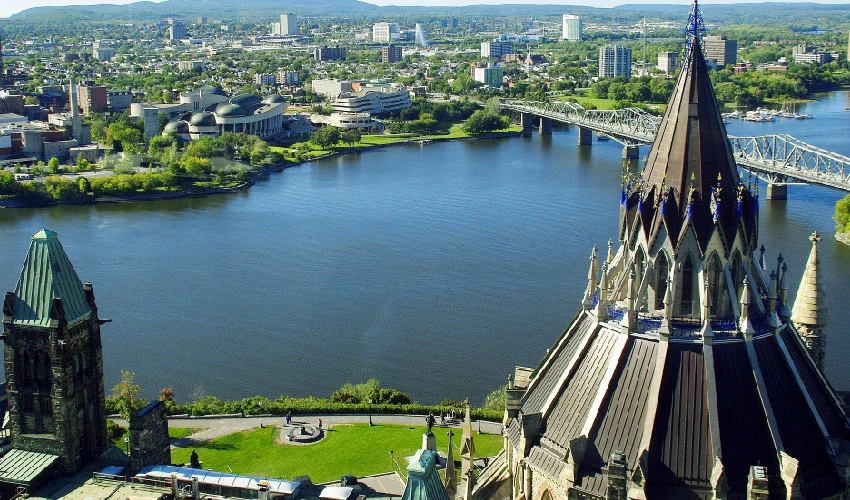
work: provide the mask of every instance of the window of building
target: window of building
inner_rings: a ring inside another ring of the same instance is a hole
[[[681,280],[682,287],[680,305],[680,310],[681,314],[692,314],[693,310],[694,284],[694,267],[689,254],[682,265],[682,282]]]
[[[667,282],[669,275],[669,264],[665,253],[663,251],[658,254],[656,262],[656,273],[655,294],[655,308],[656,310],[664,308],[664,297],[666,294],[668,284]]]

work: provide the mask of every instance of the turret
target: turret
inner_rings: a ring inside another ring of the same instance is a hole
[[[791,319],[817,366],[822,370],[825,351],[825,328],[829,320],[826,299],[819,267],[819,260],[817,252],[817,245],[822,239],[816,231],[810,238],[812,242],[812,247],[798,291],[791,315]]]

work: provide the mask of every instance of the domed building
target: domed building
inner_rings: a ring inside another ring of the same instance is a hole
[[[287,107],[287,102],[284,97],[276,94],[262,100],[256,94],[245,94],[236,96],[227,100],[221,101],[211,98],[220,95],[216,93],[207,95],[204,99],[212,99],[212,103],[205,110],[192,113],[188,123],[188,134],[190,139],[196,139],[206,136],[216,137],[225,132],[242,133],[256,135],[266,140],[275,140],[285,131],[284,120],[284,113]],[[162,134],[176,134],[183,137],[182,126],[178,124],[186,120],[176,120],[168,124]]]
[[[190,141],[190,126],[188,122],[184,120],[178,120],[167,123],[164,128],[162,135],[165,136],[176,136],[184,142]]]
[[[518,368],[509,380],[506,396],[505,449],[480,473],[468,499],[805,499],[848,498],[850,431],[847,416],[821,369],[826,308],[817,256],[818,235],[812,235],[813,246],[792,313],[787,303],[786,265],[768,266],[758,242],[758,200],[756,186],[741,182],[718,108],[698,36],[702,21],[695,1],[686,59],[641,175],[625,181],[620,205],[619,249],[600,257],[593,247],[587,286],[578,314],[535,369]]]

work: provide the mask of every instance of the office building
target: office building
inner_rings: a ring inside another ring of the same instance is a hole
[[[258,73],[254,75],[254,83],[258,85],[274,85],[276,82],[276,77],[274,74],[266,73]]]
[[[493,41],[481,42],[481,57],[491,59],[501,59],[505,54],[514,54],[513,44],[511,41],[503,40],[491,40]]]
[[[322,46],[314,49],[314,59],[321,62],[326,61],[345,60],[346,56],[346,48],[337,46],[333,47]]]
[[[631,75],[631,68],[632,58],[631,49],[622,45],[612,44],[608,44],[599,48],[598,71],[599,78],[612,78],[622,76],[628,79]]]
[[[503,82],[503,68],[498,65],[489,64],[485,66],[477,66],[473,67],[472,72],[473,79],[483,84],[484,86],[492,88],[498,88],[502,86]]]
[[[737,40],[727,40],[724,36],[709,35],[704,38],[703,47],[704,56],[709,62],[714,61],[717,68],[723,68],[729,64],[735,64],[737,61]]]
[[[411,106],[409,92],[403,86],[392,83],[388,84],[380,83],[363,83],[359,85],[360,90],[352,92],[345,92],[338,95],[331,105],[334,112],[343,113],[367,113],[374,115],[403,109]]]
[[[169,39],[172,41],[182,40],[188,38],[187,32],[185,27],[182,21],[171,19],[169,19]]]
[[[299,34],[299,30],[297,22],[297,16],[292,13],[280,14],[280,22],[274,24],[273,34],[284,36],[295,35]]]
[[[129,109],[133,101],[133,95],[131,91],[127,90],[115,90],[113,91],[107,91],[107,105],[110,110],[115,111],[124,111]]]
[[[380,22],[373,25],[372,34],[372,42],[389,42],[400,39],[401,34],[399,25],[395,23]]]
[[[381,58],[382,62],[387,63],[394,63],[402,60],[402,47],[398,45],[393,44],[389,44],[389,45],[381,47]]]
[[[569,14],[564,14],[562,21],[562,39],[570,41],[582,41],[582,25],[581,16]]]
[[[80,106],[85,116],[90,116],[91,113],[101,113],[106,111],[108,106],[107,91],[106,86],[79,86],[78,90]]]
[[[333,79],[316,79],[311,81],[311,88],[314,93],[324,95],[333,101],[340,93],[352,91],[352,83],[349,81],[344,81]]]
[[[669,73],[672,73],[676,71],[678,62],[678,54],[675,52],[666,51],[664,52],[659,52],[658,55],[657,68],[662,71]]]
[[[298,71],[286,70],[279,70],[276,75],[276,83],[280,85],[296,85],[300,83],[300,79]]]

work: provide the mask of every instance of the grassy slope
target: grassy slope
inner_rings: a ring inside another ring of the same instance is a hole
[[[309,475],[314,482],[322,482],[334,480],[345,474],[360,476],[395,470],[394,464],[387,453],[393,449],[396,460],[403,466],[407,466],[404,458],[413,454],[421,445],[424,427],[412,427],[396,425],[377,425],[373,427],[363,424],[334,426],[323,441],[309,446],[298,446],[279,444],[280,427],[268,427],[234,434],[203,443],[198,443],[195,448],[204,467],[218,471],[229,472],[228,466],[234,473],[273,478],[291,478],[301,475]],[[493,456],[502,448],[502,437],[498,435],[479,435],[474,436],[477,456]],[[185,463],[189,462],[190,449],[174,449],[172,453],[172,462]],[[438,450],[445,452],[448,438],[445,429],[435,428]],[[459,446],[462,431],[455,428],[453,442]],[[458,448],[454,448],[454,456],[459,459]]]

